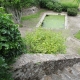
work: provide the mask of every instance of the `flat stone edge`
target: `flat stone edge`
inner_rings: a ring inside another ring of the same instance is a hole
[[[75,65],[73,64],[80,62],[80,55],[76,54],[69,54],[71,55],[67,54],[56,54],[58,55],[50,54],[24,54],[20,56],[19,59],[17,59],[15,63],[10,66],[14,69],[22,68],[21,67],[30,63],[37,64],[37,63],[41,63],[41,64],[46,62],[50,63],[48,62],[54,61],[52,62],[56,62],[61,61],[59,62],[63,63],[64,60],[67,64],[68,60],[71,60],[73,62],[69,62],[68,65],[69,66],[71,64]],[[29,58],[28,59],[28,57],[29,57]],[[58,64],[58,63],[57,62],[57,64]],[[62,65],[63,65],[64,64],[62,64]]]

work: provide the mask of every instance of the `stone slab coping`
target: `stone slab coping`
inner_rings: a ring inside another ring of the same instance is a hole
[[[67,14],[63,13],[55,13],[47,12],[45,13],[44,13],[42,17],[36,26],[36,27],[40,27],[46,15],[64,15],[65,17],[65,29],[68,29],[68,19]]]
[[[24,65],[28,64],[28,63],[32,62],[33,64],[41,62],[39,63],[43,63],[47,61],[49,62],[50,61],[60,61],[58,60],[62,61],[65,60],[67,63],[67,60],[75,60],[76,58],[77,62],[78,62],[80,62],[80,61],[79,61],[80,59],[80,55],[76,54],[70,54],[72,55],[66,54],[59,54],[55,55],[51,54],[41,54],[37,53],[39,54],[22,54],[16,61],[13,65],[10,66],[13,67],[15,69],[20,68]],[[78,59],[79,59],[78,61],[77,59]]]

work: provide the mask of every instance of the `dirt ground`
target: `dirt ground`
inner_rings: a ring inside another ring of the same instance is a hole
[[[79,53],[80,47],[80,41],[75,38],[74,39],[74,34],[80,30],[80,15],[79,14],[75,17],[68,16],[68,29],[64,30],[66,29],[62,30],[61,30],[64,36],[66,36],[67,39],[66,40],[67,49],[66,52],[68,54],[75,54]],[[35,27],[43,15],[44,11],[43,13],[41,13],[40,17],[36,19],[37,18],[35,18],[31,20],[27,20],[22,23],[24,25],[22,26],[24,27],[20,28],[19,29],[21,33],[22,37],[24,37],[27,31],[31,31],[35,29],[37,27]],[[50,12],[52,11],[48,11],[46,12]],[[58,31],[59,31],[59,30],[58,29]]]

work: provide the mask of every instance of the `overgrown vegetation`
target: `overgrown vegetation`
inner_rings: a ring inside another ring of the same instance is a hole
[[[48,52],[48,54],[55,53],[53,54],[60,53],[65,53],[65,48],[66,50],[65,44],[65,40],[60,33],[57,33],[50,30],[47,30],[39,28],[40,29],[38,29],[33,32],[31,32],[27,33],[26,38],[25,36],[25,40],[27,47],[27,52],[30,53],[43,53],[47,54]]]

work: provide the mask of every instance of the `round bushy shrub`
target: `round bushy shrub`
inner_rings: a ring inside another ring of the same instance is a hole
[[[53,11],[58,12],[62,12],[62,7],[60,3],[56,2],[55,4],[54,2]]]
[[[4,57],[6,59],[12,59],[14,57],[23,53],[24,47],[20,32],[19,33],[18,26],[19,25],[13,24],[15,23],[11,20],[9,15],[1,11],[0,12],[0,55]]]
[[[75,8],[68,8],[67,10],[67,14],[70,16],[76,16],[78,12],[79,11]]]
[[[25,39],[27,47],[27,48],[28,53],[54,53],[55,54],[59,52],[60,53],[64,53],[65,51],[65,42],[64,44],[65,40],[60,33],[54,32],[50,30],[46,30],[41,28],[39,29],[38,29],[33,32],[31,32],[27,33],[27,37],[26,35]]]
[[[53,2],[48,2],[46,5],[48,9],[53,9]]]

